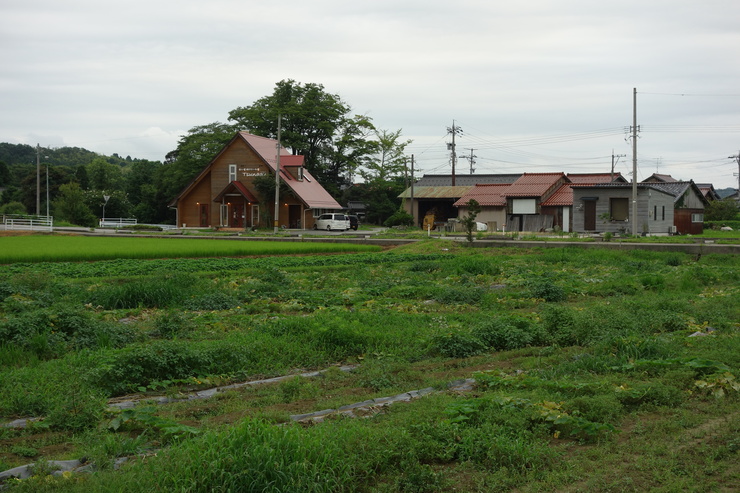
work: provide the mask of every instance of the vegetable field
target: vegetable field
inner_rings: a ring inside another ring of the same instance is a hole
[[[435,239],[387,251],[302,256],[231,252],[182,259],[176,252],[149,258],[75,261],[39,251],[30,258],[0,266],[0,422],[31,418],[24,428],[0,428],[0,471],[35,462],[36,475],[25,480],[4,479],[9,491],[304,491],[308,492],[561,491],[732,491],[740,488],[740,383],[740,260],[736,256],[577,249],[474,249],[452,242]],[[82,459],[96,471],[48,476],[57,459]],[[426,391],[393,405],[364,405],[352,415],[339,408],[421,389]],[[298,416],[329,409],[320,419],[298,421]],[[207,398],[191,399],[195,392],[220,387]],[[288,375],[294,377],[251,385],[241,383]],[[133,407],[111,406],[120,401],[135,402]],[[119,469],[112,465],[123,457],[128,459]],[[186,240],[161,240],[169,245]]]

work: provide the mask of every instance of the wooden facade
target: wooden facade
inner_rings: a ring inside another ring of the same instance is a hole
[[[277,141],[240,132],[177,197],[169,206],[177,208],[177,223],[179,227],[190,227],[244,229],[274,227],[274,197],[262,197],[255,185],[255,180],[266,176],[274,181],[277,164]],[[281,162],[280,173],[281,181],[288,185],[289,193],[283,193],[279,198],[279,211],[278,226],[282,228],[312,228],[315,218],[325,211],[342,208],[303,167],[303,156],[292,156],[286,149],[281,149]]]

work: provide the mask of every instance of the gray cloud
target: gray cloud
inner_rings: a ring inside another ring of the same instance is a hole
[[[516,2],[383,0],[364,4],[334,0],[266,2],[223,0],[209,2],[136,0],[114,5],[88,0],[9,0],[0,7],[0,141],[56,146],[74,145],[104,152],[158,160],[175,147],[179,135],[193,126],[226,120],[228,111],[271,93],[276,82],[284,78],[321,83],[385,129],[403,128],[422,171],[448,172],[445,132],[455,118],[466,132],[458,142],[462,148],[478,148],[479,171],[597,171],[610,165],[612,148],[618,155],[631,152],[622,130],[632,124],[632,87],[638,88],[640,174],[648,175],[656,170],[721,186],[736,186],[737,164],[726,158],[740,147],[740,91],[735,90],[740,70],[740,32],[736,28],[740,5],[735,1],[711,0],[701,3],[684,0],[599,2],[581,0]]]

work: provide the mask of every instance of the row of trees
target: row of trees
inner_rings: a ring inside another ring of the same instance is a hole
[[[41,159],[41,214],[46,212],[46,185],[48,172],[50,212],[60,219],[86,226],[94,224],[103,211],[103,196],[110,196],[104,210],[107,217],[135,217],[142,223],[172,223],[175,217],[167,205],[215,156],[233,137],[238,130],[276,139],[280,120],[282,144],[293,153],[305,156],[306,167],[339,202],[360,201],[368,203],[368,220],[379,223],[394,213],[399,207],[398,195],[406,187],[404,152],[410,141],[402,139],[401,130],[392,131],[377,129],[369,117],[352,113],[351,107],[337,95],[327,92],[321,84],[302,84],[292,80],[283,80],[276,84],[273,94],[259,99],[249,106],[239,107],[229,112],[227,123],[217,122],[196,126],[180,139],[176,149],[168,153],[163,162],[99,155],[81,148],[39,149],[25,145],[0,144],[0,188],[4,188],[0,201],[4,213],[36,213],[37,150]]]

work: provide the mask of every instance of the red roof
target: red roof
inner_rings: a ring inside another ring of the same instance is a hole
[[[565,183],[541,204],[543,206],[573,206],[573,192],[571,186],[575,186],[594,185],[604,183],[610,183],[614,180],[623,178],[620,173],[615,173],[612,178],[611,173],[591,173],[589,174],[584,173],[580,174],[568,174],[567,177],[571,183]]]
[[[299,180],[284,171],[283,166],[299,166],[303,164],[303,156],[295,156],[289,153],[287,149],[281,147],[280,159],[281,169],[280,177],[292,190],[299,199],[312,209],[342,209],[341,205],[329,194],[306,169],[303,173],[303,180]],[[239,132],[240,137],[246,141],[264,160],[275,174],[277,167],[277,158],[276,154],[277,144],[276,140],[253,135],[246,132]]]
[[[241,182],[235,181],[231,181],[214,199],[215,202],[220,202],[226,194],[234,190],[238,192],[251,203],[259,203],[259,201]]]
[[[546,200],[541,203],[541,206],[545,207],[550,206],[571,206],[573,203],[573,192],[570,184],[564,184],[552,194]]]
[[[464,207],[472,199],[476,200],[481,206],[506,206],[506,200],[502,194],[507,189],[512,185],[507,184],[478,184],[471,188],[457,201],[452,205],[456,207]]]
[[[564,173],[561,172],[557,173],[525,173],[505,190],[502,195],[505,197],[541,197],[561,179],[563,178],[567,179]]]

